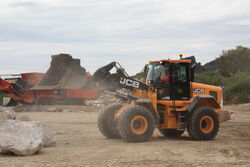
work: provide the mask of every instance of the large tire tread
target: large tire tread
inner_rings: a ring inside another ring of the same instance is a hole
[[[116,111],[120,109],[122,106],[121,104],[117,104],[108,107],[100,112],[98,118],[97,122],[99,130],[105,137],[110,138],[119,138],[120,136],[120,135],[117,129],[117,124],[114,119],[114,115]]]
[[[213,109],[208,107],[200,106],[201,107],[197,107],[192,113],[190,113],[188,125],[187,130],[190,137],[195,140],[201,141],[206,140],[210,140],[214,139],[217,134],[219,130],[219,121],[218,117],[216,113]],[[207,116],[206,115],[211,116],[214,122],[214,127],[211,133],[206,134],[201,131],[200,128],[200,120],[203,116]]]
[[[152,135],[154,131],[155,127],[154,117],[153,116],[151,112],[146,108],[142,106],[133,106],[122,112],[120,119],[118,121],[118,130],[121,136],[125,141],[130,142],[146,142]],[[131,121],[134,116],[138,116],[136,115],[140,115],[146,118],[148,123],[148,127],[145,133],[140,135],[134,134],[131,129],[130,126]]]

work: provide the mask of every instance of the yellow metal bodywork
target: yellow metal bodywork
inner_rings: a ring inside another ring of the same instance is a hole
[[[178,100],[174,101],[170,100],[157,100],[157,89],[153,88],[149,88],[149,90],[148,91],[144,91],[140,89],[136,89],[133,91],[133,95],[137,96],[143,99],[149,99],[152,103],[154,107],[158,112],[158,113],[163,115],[164,117],[164,122],[156,126],[157,128],[162,129],[175,129],[177,128],[176,119],[176,113],[173,112],[174,109],[176,112],[181,111],[186,111],[189,106],[193,101],[196,96],[201,95],[210,95],[211,90],[212,91],[217,93],[217,103],[220,104],[222,103],[222,88],[215,86],[214,86],[203,84],[193,82],[189,85],[191,86],[190,92],[191,90],[191,98],[188,100]],[[214,109],[217,114],[220,121],[221,122],[222,122],[221,115],[221,108],[219,108],[213,104],[210,100],[205,99],[200,101],[198,105],[202,106],[206,106]],[[201,89],[204,91],[196,93],[198,92],[192,93],[197,89]]]

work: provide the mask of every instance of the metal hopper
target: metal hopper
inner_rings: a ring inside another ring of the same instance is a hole
[[[31,89],[35,90],[40,89],[38,90],[45,89],[47,90],[52,89],[79,89],[84,88],[87,83],[88,80],[86,76],[87,74],[85,68],[81,67],[80,63],[80,59],[76,59],[72,58],[72,56],[68,54],[61,54],[57,55],[52,55],[52,60],[50,64],[50,67],[40,82],[35,86]]]

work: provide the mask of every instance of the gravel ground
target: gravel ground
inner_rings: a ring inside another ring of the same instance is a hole
[[[12,155],[4,155],[0,154],[0,167],[68,167],[91,166],[143,166],[167,166],[171,167],[178,166],[214,166],[218,167],[239,166],[245,167],[250,166],[250,103],[248,104],[225,106],[226,109],[231,109],[237,112],[233,120],[225,123],[221,124],[220,130],[216,138],[211,141],[194,141],[190,140],[186,132],[181,138],[168,138],[164,137],[156,130],[149,142],[141,143],[127,143],[120,139],[107,139],[100,134],[96,123],[98,112],[93,112],[100,110],[100,108],[90,107],[85,107],[81,108],[72,106],[67,106],[67,111],[63,112],[51,112],[39,110],[39,112],[36,111],[22,112],[18,114],[29,116],[33,120],[41,121],[48,125],[55,134],[57,145],[56,147],[45,148],[39,153],[33,156],[19,157]]]

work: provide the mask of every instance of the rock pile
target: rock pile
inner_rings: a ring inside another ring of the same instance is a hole
[[[101,106],[105,106],[115,104],[121,103],[121,100],[120,99],[113,96],[113,95],[108,94],[104,94],[102,95],[96,100],[89,100],[85,102],[85,105],[90,106],[97,106],[97,107]]]
[[[20,116],[14,112],[11,108],[0,108],[0,145],[1,153],[12,153],[18,155],[24,156],[25,155],[30,155],[34,154],[38,152],[43,148],[41,147],[48,147],[55,146],[56,144],[55,139],[52,134],[46,126],[40,122],[36,121],[31,121],[30,117],[24,116]]]

